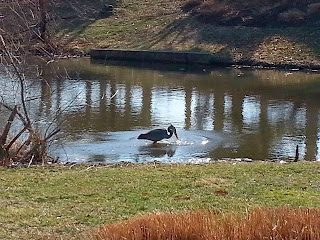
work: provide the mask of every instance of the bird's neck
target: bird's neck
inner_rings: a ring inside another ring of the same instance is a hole
[[[171,138],[173,134],[173,131],[168,131],[169,133],[167,137],[167,138]]]

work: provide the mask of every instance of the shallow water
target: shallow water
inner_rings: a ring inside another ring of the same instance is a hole
[[[231,138],[222,135],[218,133],[207,131],[192,130],[188,131],[182,130],[179,131],[179,140],[174,137],[163,140],[154,144],[145,140],[138,140],[137,137],[142,131],[135,131],[124,131],[96,134],[88,136],[83,136],[83,139],[73,142],[69,142],[64,145],[64,149],[58,149],[55,154],[64,157],[65,151],[70,159],[71,155],[73,157],[70,160],[81,162],[85,161],[96,162],[109,162],[126,161],[137,162],[160,161],[169,163],[174,162],[187,162],[192,163],[206,161],[210,159],[208,156],[208,152],[220,147],[227,146]]]
[[[52,154],[63,161],[94,162],[116,162],[120,161],[143,162],[155,160],[165,162],[191,162],[195,163],[224,158],[234,158],[248,160],[283,160],[294,159],[296,145],[299,145],[299,159],[315,160],[319,158],[319,141],[320,75],[316,73],[308,73],[295,71],[253,70],[226,68],[208,68],[177,65],[162,65],[127,63],[107,63],[85,59],[69,59],[39,66],[46,81],[30,81],[28,86],[30,99],[39,96],[37,100],[27,102],[38,127],[45,129],[51,120],[61,123],[62,131],[52,148]],[[172,123],[177,129],[179,140],[174,137],[156,144],[143,140],[136,139],[139,134],[155,128],[167,128]],[[8,93],[17,86],[0,75],[0,95],[12,100]],[[1,122],[6,119],[6,113],[0,113]],[[61,115],[56,114],[59,109],[63,110]]]

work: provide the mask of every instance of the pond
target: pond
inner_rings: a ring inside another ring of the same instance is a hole
[[[62,60],[49,64],[42,69],[42,76],[47,81],[33,81],[29,86],[30,95],[39,96],[28,105],[40,126],[46,126],[52,119],[57,118],[57,122],[61,122],[61,133],[52,148],[52,155],[63,161],[82,162],[117,162],[121,161],[138,162],[160,161],[169,163],[174,162],[199,163],[220,159],[234,159],[246,161],[257,160],[270,160],[274,161],[294,159],[297,144],[299,148],[299,159],[314,160],[320,158],[319,145],[320,74],[311,72],[233,68],[211,68],[166,64],[159,65],[143,63],[106,62],[80,58]],[[171,123],[176,127],[179,139],[173,137],[154,144],[146,140],[138,140],[137,135],[156,128],[167,128]],[[0,76],[1,95],[8,96],[8,79]],[[1,119],[5,119],[2,113]]]

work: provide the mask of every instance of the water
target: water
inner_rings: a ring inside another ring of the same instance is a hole
[[[85,59],[72,59],[39,66],[46,81],[30,81],[28,86],[29,98],[40,97],[27,103],[39,128],[45,128],[52,119],[61,122],[62,131],[52,148],[52,154],[63,161],[92,162],[116,162],[120,161],[141,162],[156,161],[169,162],[189,162],[194,163],[205,162],[217,159],[268,160],[286,160],[294,158],[296,145],[299,145],[299,159],[315,160],[320,158],[319,141],[320,75],[316,73],[308,73],[295,71],[253,70],[227,68],[209,69],[176,65],[158,65],[131,63],[107,63]],[[136,139],[138,135],[154,128],[167,128],[171,123],[176,127],[179,139],[174,137],[156,144],[143,140]],[[0,92],[9,102],[9,89],[18,87],[0,75]],[[1,121],[5,120],[7,115],[2,112]],[[61,115],[56,114],[59,109],[63,110]]]
[[[80,162],[86,161],[95,162],[116,162],[120,161],[141,162],[155,161],[156,160],[168,163],[179,162],[189,162],[191,163],[207,161],[209,160],[208,153],[213,149],[228,145],[226,137],[213,132],[192,130],[188,131],[183,130],[179,131],[179,140],[174,138],[167,140],[167,139],[154,144],[150,142],[142,140],[138,140],[137,137],[143,131],[134,130],[136,131],[124,131],[105,133],[91,134],[90,136],[82,135],[82,139],[75,142],[68,142],[64,148],[68,156],[63,155],[65,154],[61,149],[56,152],[60,156],[64,157],[69,157],[70,160]]]

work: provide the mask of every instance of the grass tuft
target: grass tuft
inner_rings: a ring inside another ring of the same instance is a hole
[[[131,219],[131,220],[115,224],[105,225],[99,228],[95,235],[96,240],[118,240],[122,239],[149,240],[163,240],[167,239],[182,240],[200,240],[229,239],[237,240],[288,239],[320,239],[320,209],[295,209],[284,207],[282,208],[257,208],[242,216],[238,214],[226,213],[220,213],[208,211],[200,211],[178,214],[170,213],[152,214]]]

